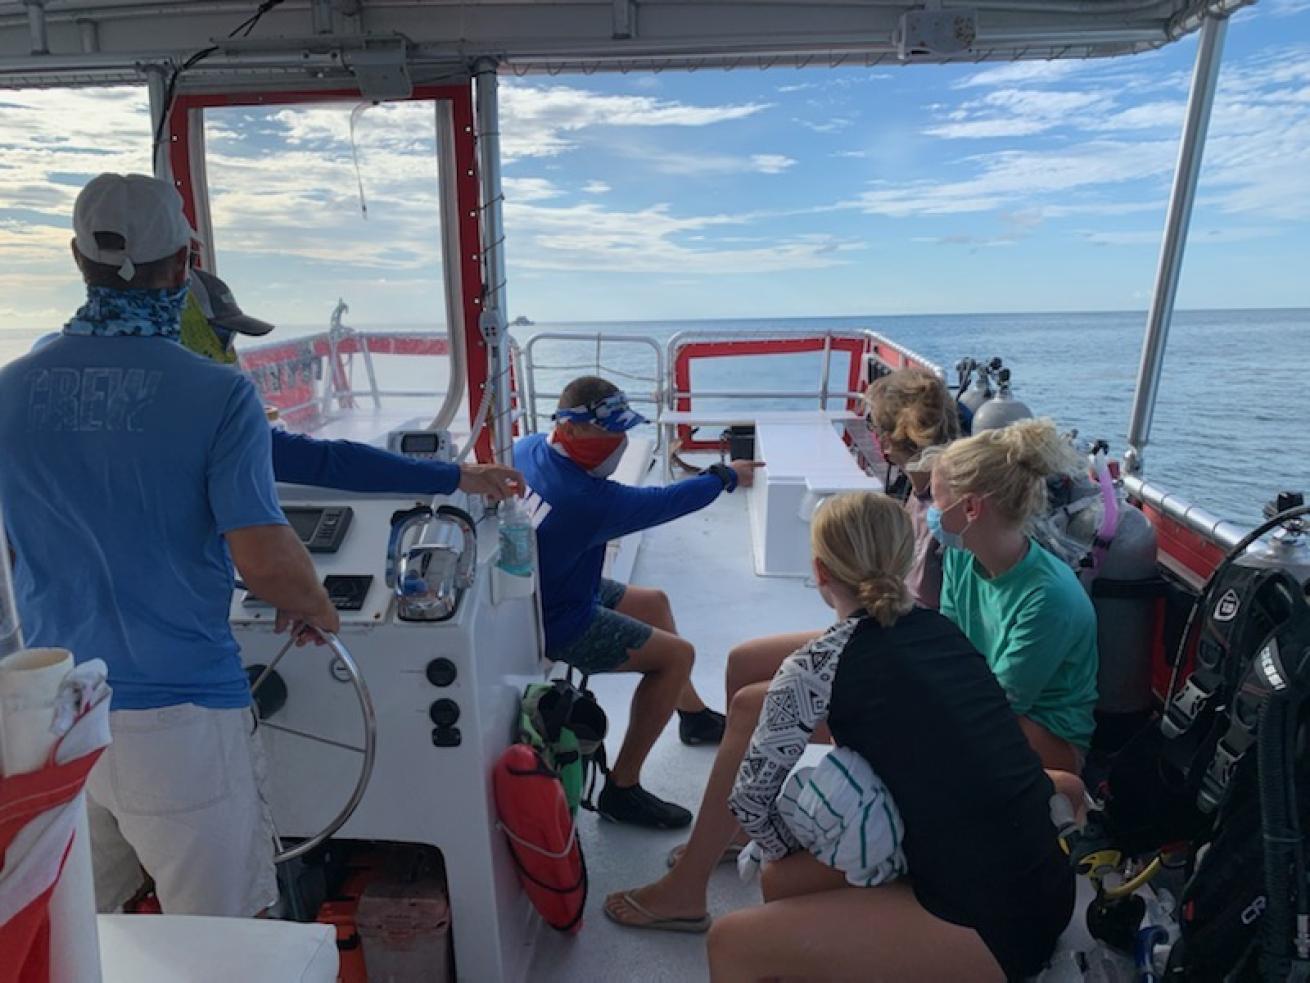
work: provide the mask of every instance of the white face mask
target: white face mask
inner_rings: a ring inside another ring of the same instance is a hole
[[[599,478],[608,478],[614,473],[628,446],[628,437],[626,432],[621,441],[605,460],[588,472],[593,476]]]

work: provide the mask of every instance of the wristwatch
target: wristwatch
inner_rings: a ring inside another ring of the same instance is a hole
[[[704,469],[700,474],[711,474],[720,479],[726,491],[730,493],[738,487],[738,475],[734,469],[720,462]]]

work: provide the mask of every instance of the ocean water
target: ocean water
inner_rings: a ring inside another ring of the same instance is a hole
[[[1174,319],[1146,462],[1146,476],[1220,516],[1248,526],[1259,519],[1261,507],[1281,489],[1310,491],[1310,428],[1301,387],[1310,372],[1310,310],[1180,311]],[[651,338],[661,345],[676,333],[714,331],[743,336],[859,328],[874,330],[945,366],[952,381],[958,358],[1001,356],[1013,373],[1013,393],[1038,414],[1054,418],[1062,429],[1077,429],[1082,437],[1108,439],[1113,457],[1124,451],[1145,319],[1143,312],[1068,314],[834,317],[660,322],[544,323],[513,330],[521,345],[541,332],[582,331],[632,339]],[[639,398],[655,392],[655,365],[652,350],[638,343],[559,342],[543,339],[532,346],[539,393],[557,392],[573,376],[599,370]],[[817,389],[820,359],[816,354],[696,363],[692,389],[770,392]],[[26,352],[41,332],[0,331],[0,365]],[[783,408],[816,403],[777,398],[756,400],[753,404]],[[279,337],[317,329],[285,327]],[[552,399],[541,399],[539,411],[548,412]],[[409,386],[413,380],[395,378],[395,384]]]
[[[1301,410],[1300,387],[1310,373],[1310,310],[1179,311],[1173,321],[1146,459],[1146,476],[1194,503],[1242,525],[1258,522],[1263,504],[1284,488],[1310,493],[1310,417]],[[515,331],[522,341],[541,331],[576,330],[664,339],[677,332],[722,331],[746,334],[870,328],[944,366],[951,381],[959,358],[1000,356],[1012,371],[1013,393],[1034,411],[1087,438],[1106,438],[1116,458],[1124,451],[1146,319],[1143,312],[1114,313],[858,317],[684,322],[541,324]],[[815,389],[818,375],[819,356],[791,356],[774,360],[720,360],[693,371],[692,389]],[[598,363],[618,382],[634,394],[650,390],[651,359],[636,346],[603,345]],[[569,377],[597,368],[596,346],[541,341],[534,348],[534,362],[568,367],[538,374],[559,386]],[[777,407],[796,405],[790,400],[775,400]]]

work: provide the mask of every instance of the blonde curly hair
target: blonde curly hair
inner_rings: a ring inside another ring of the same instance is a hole
[[[886,450],[892,450],[910,458],[928,448],[947,444],[960,436],[958,411],[955,400],[943,381],[933,372],[918,367],[907,367],[892,372],[876,380],[867,390],[864,397],[870,420]]]

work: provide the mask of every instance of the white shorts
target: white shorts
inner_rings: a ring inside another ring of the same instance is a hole
[[[113,741],[90,774],[87,789],[97,906],[102,913],[116,911],[140,889],[143,867],[155,881],[156,893],[164,913],[249,917],[276,902],[275,840],[270,811],[261,790],[265,767],[262,743],[251,709],[210,709],[184,704],[160,709],[112,711],[109,718]]]

